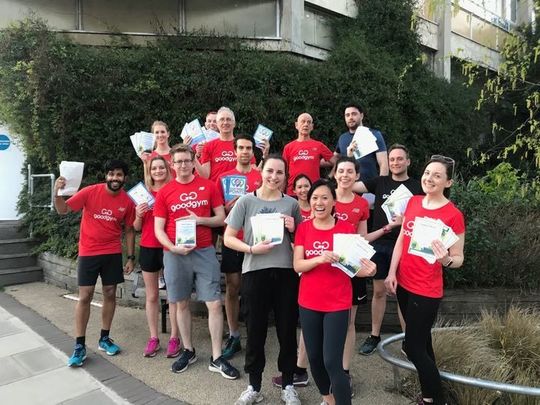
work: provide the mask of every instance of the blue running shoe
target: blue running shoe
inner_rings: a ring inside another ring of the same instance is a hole
[[[86,347],[81,344],[76,344],[74,348],[74,351],[72,355],[68,360],[68,366],[71,367],[78,367],[82,366],[87,356],[86,355]]]
[[[108,336],[105,336],[99,340],[98,345],[98,349],[102,351],[105,351],[107,355],[112,356],[118,354],[121,350],[119,346],[115,344],[113,340]]]

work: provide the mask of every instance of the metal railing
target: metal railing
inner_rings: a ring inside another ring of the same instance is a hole
[[[49,208],[51,211],[54,210],[54,189],[55,175],[51,173],[49,174],[32,174],[32,169],[29,163],[27,167],[28,171],[28,184],[29,204],[30,208]],[[34,193],[34,178],[50,178],[50,203],[43,205],[35,205],[32,201],[32,197]]]
[[[449,381],[481,388],[506,392],[513,394],[518,394],[530,396],[536,396],[540,397],[540,388],[512,384],[493,381],[446,372],[440,371],[441,378]],[[415,366],[409,361],[400,359],[395,357],[386,351],[385,347],[390,344],[404,339],[405,335],[404,332],[390,337],[381,341],[377,347],[379,355],[386,361],[393,365],[394,381],[394,386],[397,390],[400,384],[399,375],[399,368],[406,369],[412,371],[416,371]],[[434,331],[441,330],[458,330],[462,327],[447,327],[445,328],[433,328]]]

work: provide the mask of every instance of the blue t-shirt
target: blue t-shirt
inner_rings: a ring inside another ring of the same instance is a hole
[[[376,156],[376,152],[382,152],[387,150],[384,139],[380,131],[374,129],[370,129],[376,139],[378,150],[371,153],[357,160],[360,168],[360,181],[366,181],[379,175],[378,164]],[[336,152],[343,156],[347,156],[347,149],[353,138],[354,134],[348,131],[340,135],[336,147]]]

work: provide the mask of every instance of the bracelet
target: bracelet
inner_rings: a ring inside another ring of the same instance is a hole
[[[127,260],[133,260],[133,262],[136,258],[136,256],[134,255],[127,255]]]
[[[391,232],[391,228],[387,225],[384,226],[380,229],[382,229],[384,234],[390,233]]]
[[[451,256],[449,256],[449,259],[447,263],[442,266],[446,267],[450,267],[453,262],[453,260]]]

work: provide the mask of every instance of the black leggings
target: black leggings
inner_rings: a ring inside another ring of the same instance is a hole
[[[431,329],[436,319],[439,306],[441,299],[422,296],[410,292],[398,285],[397,292],[397,299],[406,324],[405,341],[405,350],[409,359],[416,367],[418,374],[423,398],[433,398],[434,403],[444,403],[440,375],[436,365],[432,344]]]
[[[331,387],[337,405],[351,405],[351,394],[349,381],[342,364],[344,346],[347,333],[349,318],[349,310],[333,312],[319,312],[300,307],[299,311],[302,330],[312,374],[321,395],[329,395]]]

